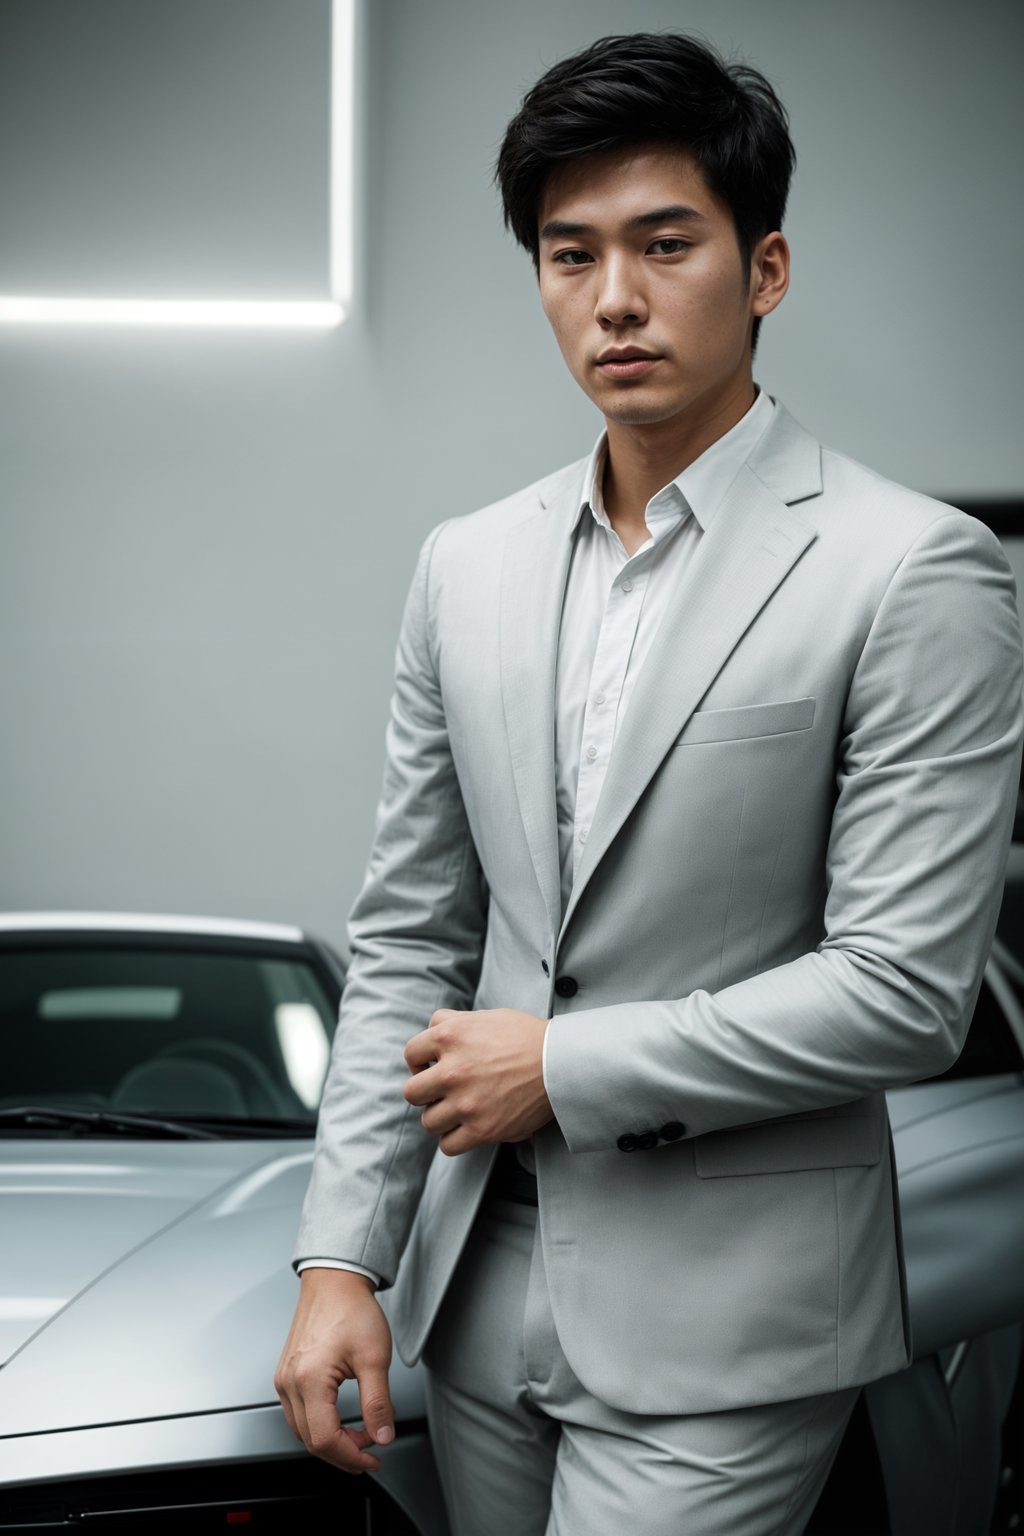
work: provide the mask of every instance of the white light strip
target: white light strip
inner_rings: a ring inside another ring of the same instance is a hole
[[[177,327],[262,327],[328,329],[337,326],[344,317],[344,308],[335,301],[261,301],[84,299],[0,295],[0,323],[88,325],[92,324]]]
[[[352,292],[352,233],[354,213],[354,183],[355,11],[355,0],[333,0],[331,20],[331,113],[330,136],[330,290],[333,298],[345,310],[350,305]]]
[[[324,301],[123,299],[109,299],[0,295],[0,324],[40,324],[231,328],[333,329],[346,317],[352,286],[352,243],[355,68],[354,64],[355,0],[332,0],[331,31],[330,216],[329,276],[332,299]]]

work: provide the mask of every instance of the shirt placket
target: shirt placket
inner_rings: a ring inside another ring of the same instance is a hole
[[[648,546],[641,552],[626,560],[612,582],[606,603],[596,646],[584,713],[573,832],[573,867],[574,875],[587,839],[609,763],[616,730],[620,701],[641,614],[648,578]]]

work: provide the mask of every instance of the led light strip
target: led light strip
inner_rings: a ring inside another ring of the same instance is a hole
[[[342,323],[350,302],[352,275],[352,223],[353,201],[355,0],[332,0],[331,29],[330,259],[331,299],[310,301],[243,300],[112,299],[0,295],[0,324],[40,324],[228,328],[332,329]]]
[[[345,313],[342,304],[331,301],[258,301],[85,299],[32,297],[0,295],[0,324],[97,324],[130,326],[331,328],[339,324]]]

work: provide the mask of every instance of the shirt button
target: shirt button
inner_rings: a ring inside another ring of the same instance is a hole
[[[593,762],[598,757],[598,749],[592,745],[586,749],[586,756],[589,761]]]
[[[577,834],[578,840],[581,844],[585,843],[587,838],[588,830],[586,826],[584,826],[579,829]]]
[[[601,707],[606,701],[606,695],[602,692],[600,692],[595,695],[595,703]]]
[[[627,578],[621,583],[622,592],[628,593],[633,590],[633,583],[631,579]]]

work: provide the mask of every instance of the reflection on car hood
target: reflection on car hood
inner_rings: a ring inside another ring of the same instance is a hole
[[[1024,1208],[1024,1080],[1007,1074],[997,1077],[927,1083],[888,1093],[897,1164],[914,1353],[919,1358],[966,1338],[990,1332],[1024,1317],[1024,1224],[1018,1216]]]
[[[0,1436],[217,1411],[276,1401],[272,1378],[298,1294],[290,1259],[313,1152],[311,1141],[146,1143],[8,1140],[0,1141],[0,1362]],[[399,1416],[422,1412],[421,1391],[396,1361],[392,1385]],[[345,1384],[341,1405],[344,1416],[359,1414],[354,1388]]]

